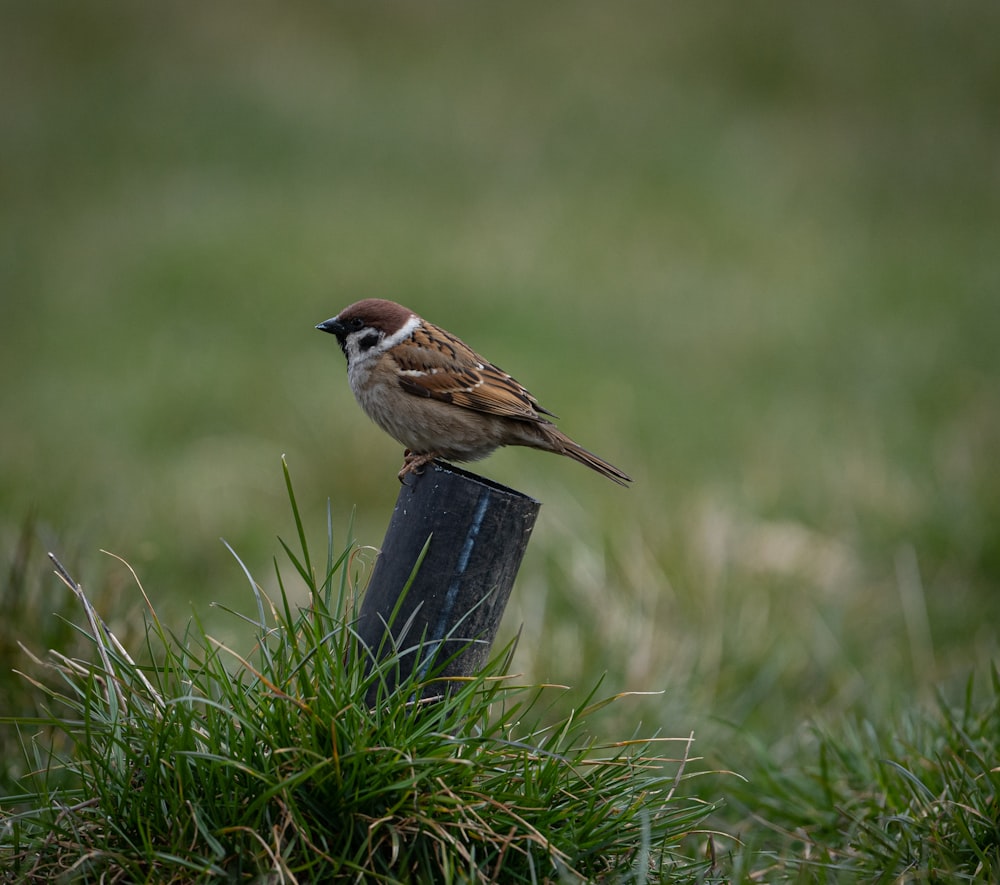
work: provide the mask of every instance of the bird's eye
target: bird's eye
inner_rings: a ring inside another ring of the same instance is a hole
[[[359,330],[364,327],[364,322],[362,318],[358,317],[354,317],[348,321],[347,326],[350,331],[355,331]]]
[[[362,336],[358,341],[358,343],[360,350],[365,351],[376,345],[379,340],[378,334],[374,332],[370,332]]]

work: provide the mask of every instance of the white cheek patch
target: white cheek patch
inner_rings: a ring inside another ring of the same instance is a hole
[[[360,346],[360,339],[362,335],[369,333],[360,332],[349,336],[347,340],[347,348],[349,356],[349,365],[357,365],[365,362],[375,356],[375,348],[362,349]]]

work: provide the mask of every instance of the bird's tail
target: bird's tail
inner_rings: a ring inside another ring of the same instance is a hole
[[[544,447],[554,452],[568,456],[608,478],[622,486],[627,487],[633,480],[628,474],[579,445],[559,430],[552,426],[544,426],[547,445]]]

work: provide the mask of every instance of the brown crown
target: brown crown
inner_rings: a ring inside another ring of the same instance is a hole
[[[357,302],[345,308],[338,314],[337,319],[342,323],[346,323],[352,319],[359,318],[368,326],[375,328],[387,334],[392,334],[402,327],[413,315],[412,311],[394,302],[386,300],[369,298]]]

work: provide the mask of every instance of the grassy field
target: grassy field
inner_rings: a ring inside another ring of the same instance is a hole
[[[613,707],[608,732],[642,721],[671,735],[694,733],[708,767],[740,769],[756,745],[780,761],[809,743],[809,722],[890,721],[942,694],[959,702],[971,673],[983,688],[1000,643],[1000,66],[994,46],[1000,11],[988,1],[943,8],[923,4],[691,8],[651,3],[490,6],[408,4],[155,7],[4,4],[0,25],[0,539],[13,562],[23,521],[33,519],[39,541],[21,571],[56,596],[42,551],[51,548],[124,619],[142,610],[131,574],[102,547],[131,562],[162,618],[182,628],[192,609],[214,630],[233,629],[208,603],[250,606],[241,570],[217,539],[224,537],[260,577],[292,528],[279,461],[287,456],[305,521],[321,544],[327,499],[342,543],[354,509],[356,541],[377,547],[395,499],[400,452],[353,404],[339,351],[312,327],[360,296],[392,297],[455,332],[528,385],[573,437],[636,476],[626,492],[573,464],[525,450],[502,451],[478,469],[543,501],[539,523],[506,616],[507,637],[524,625],[513,667],[532,680],[618,690],[664,691]],[[705,781],[708,801],[725,795],[726,784]]]

